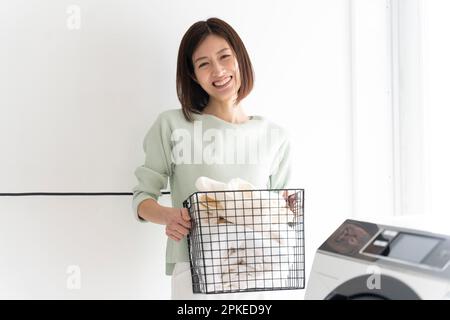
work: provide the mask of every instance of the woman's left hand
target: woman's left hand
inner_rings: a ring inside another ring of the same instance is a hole
[[[283,197],[286,202],[286,204],[294,214],[298,213],[297,210],[298,206],[296,205],[297,199],[297,195],[296,193],[289,195],[287,190],[283,191]]]

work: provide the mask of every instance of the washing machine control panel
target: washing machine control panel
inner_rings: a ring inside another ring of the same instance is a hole
[[[450,255],[450,242],[444,237],[433,236],[417,232],[407,232],[390,229],[381,229],[379,233],[362,249],[362,253],[385,259],[411,264],[427,266],[441,269],[445,267],[449,261]]]
[[[389,263],[408,265],[414,268],[441,270],[446,269],[445,273],[450,273],[450,236],[433,234],[427,232],[381,225],[353,220],[346,220],[326,241],[319,249],[323,251],[368,261],[386,261]]]

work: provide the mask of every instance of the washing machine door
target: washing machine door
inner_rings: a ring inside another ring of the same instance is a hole
[[[329,300],[418,300],[420,298],[409,286],[395,278],[388,276],[380,275],[379,286],[369,290],[368,282],[369,284],[371,275],[365,275],[363,276],[355,277],[341,284],[324,299]]]

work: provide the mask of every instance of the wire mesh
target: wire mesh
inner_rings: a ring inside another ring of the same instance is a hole
[[[223,293],[271,290],[303,289],[305,284],[304,237],[304,189],[261,189],[259,190],[246,190],[197,192],[191,195],[183,204],[189,211],[192,224],[188,240],[193,290],[194,293]]]

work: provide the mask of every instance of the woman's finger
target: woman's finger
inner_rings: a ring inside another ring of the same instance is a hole
[[[171,225],[170,229],[176,231],[183,236],[187,235],[189,233],[189,229],[179,224],[173,224],[175,225]]]
[[[170,238],[176,241],[180,241],[184,236],[179,233],[178,231],[169,229],[170,228],[166,228],[166,235]]]
[[[178,237],[177,239],[174,235],[172,235],[171,231],[170,231],[166,229],[166,234],[168,238],[173,239],[171,240],[179,241]]]
[[[182,219],[180,219],[179,223],[183,226],[189,229],[190,229],[191,226],[189,213],[188,213],[186,208],[181,208],[180,210]]]
[[[189,230],[181,225],[179,224],[174,224],[176,223],[167,226],[167,228],[171,231],[175,231],[183,237],[189,233]]]
[[[181,208],[181,214],[183,219],[187,221],[191,221],[189,220],[191,219],[188,211],[187,208]]]

